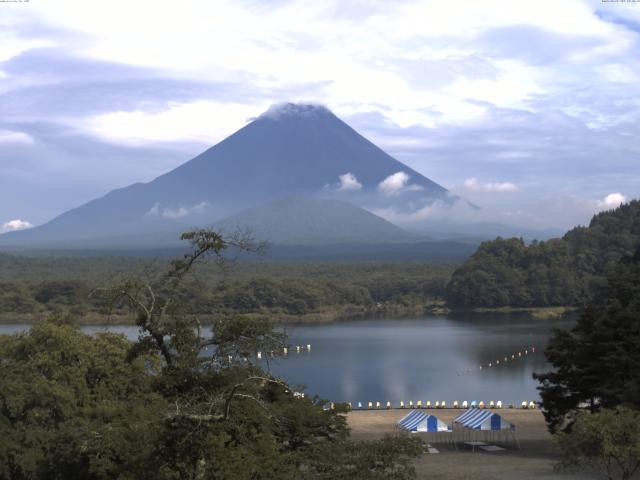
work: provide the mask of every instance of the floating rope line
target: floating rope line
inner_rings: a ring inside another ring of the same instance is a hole
[[[506,364],[515,362],[536,353],[536,346],[531,346],[517,352],[497,358],[497,359],[480,365],[474,368],[470,368],[458,372],[457,375],[460,376],[469,375],[490,368],[496,368]]]

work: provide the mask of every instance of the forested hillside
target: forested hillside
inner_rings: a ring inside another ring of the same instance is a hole
[[[501,239],[483,243],[472,257],[455,271],[447,288],[447,301],[451,306],[468,308],[483,307],[521,307],[578,306],[602,294],[607,274],[624,255],[631,255],[640,243],[640,201],[635,200],[614,210],[600,213],[593,217],[588,227],[575,227],[561,238],[527,244],[521,239]]]

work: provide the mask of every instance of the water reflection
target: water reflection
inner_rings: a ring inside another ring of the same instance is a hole
[[[501,400],[505,403],[516,403],[537,398],[536,384],[531,374],[549,369],[543,354],[551,329],[571,327],[572,318],[540,320],[523,315],[464,314],[451,317],[433,317],[397,320],[391,319],[360,320],[324,325],[302,325],[286,327],[292,345],[312,345],[312,351],[298,354],[292,348],[287,358],[270,361],[272,371],[294,384],[305,384],[308,392],[334,401],[369,402],[429,401]],[[107,329],[124,334],[133,341],[139,336],[137,326],[87,326],[82,329],[90,334]],[[0,325],[0,333],[11,333],[26,329],[26,324]],[[536,351],[511,362],[510,356],[533,346]],[[492,367],[485,366],[491,361]]]
[[[427,400],[501,400],[506,403],[516,403],[537,398],[536,382],[531,377],[534,371],[542,372],[549,368],[543,354],[552,328],[567,328],[573,323],[572,319],[537,320],[523,315],[468,315],[454,318],[434,317],[409,320],[372,320],[347,322],[333,325],[287,327],[292,343],[311,343],[314,349],[310,355],[291,355],[289,359],[277,362],[273,370],[293,382],[306,379],[308,391],[333,400],[353,402]],[[520,359],[511,361],[510,356],[522,352]],[[479,366],[490,362],[493,367],[479,370]],[[535,353],[530,352],[533,345],[536,349]],[[472,369],[472,373],[460,373]]]

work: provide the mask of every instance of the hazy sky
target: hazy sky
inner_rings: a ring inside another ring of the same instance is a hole
[[[293,2],[285,1],[60,1],[31,0],[27,3],[0,2],[0,231],[43,222],[62,212],[121,186],[153,179],[229,135],[277,101],[310,101],[322,103],[389,153],[445,187],[483,207],[483,218],[540,228],[562,228],[587,221],[594,212],[640,195],[640,3],[590,1],[348,1]]]

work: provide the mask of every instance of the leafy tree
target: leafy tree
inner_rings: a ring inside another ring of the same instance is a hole
[[[142,479],[296,479],[300,478],[399,479],[413,478],[411,459],[419,453],[415,439],[397,438],[362,444],[349,441],[345,417],[325,407],[327,403],[317,398],[302,398],[285,382],[252,362],[259,350],[268,358],[282,351],[286,338],[263,322],[227,317],[217,319],[207,333],[184,296],[184,285],[194,266],[211,261],[226,269],[225,250],[232,246],[253,251],[256,247],[245,239],[227,239],[210,230],[199,230],[182,235],[191,245],[191,251],[172,263],[167,273],[125,282],[109,292],[116,305],[124,299],[135,311],[141,337],[134,343],[114,334],[85,335],[67,322],[41,324],[25,333],[0,338],[0,480],[105,478]]]
[[[541,383],[540,390],[546,419],[552,431],[571,426],[572,417],[580,405],[587,404],[592,411],[624,405],[640,409],[640,376],[637,369],[640,361],[640,247],[633,257],[624,257],[611,274],[603,303],[594,303],[583,312],[572,331],[556,331],[552,337],[545,353],[553,367],[553,371],[535,376]]]
[[[133,361],[127,360],[130,344],[121,334],[101,333],[91,337],[83,334],[73,326],[48,323],[35,326],[27,332],[9,336],[0,336],[0,478],[13,480],[43,478],[77,479],[92,478],[143,478],[144,462],[154,435],[158,412],[168,409],[165,399],[153,391],[151,373],[154,369],[153,359],[142,356]]]
[[[640,467],[640,411],[619,407],[615,409],[604,409],[596,413],[583,412],[579,413],[570,433],[559,433],[556,439],[564,454],[564,459],[559,467],[563,468],[582,467],[586,466],[596,470],[611,480],[617,479],[624,480],[629,480]]]

